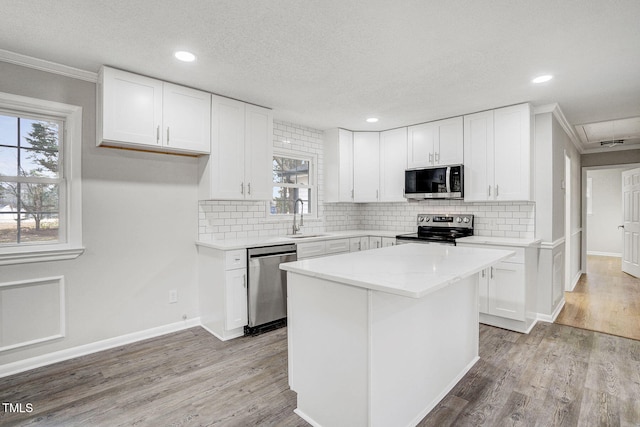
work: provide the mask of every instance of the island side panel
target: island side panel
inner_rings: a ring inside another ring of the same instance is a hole
[[[289,272],[287,278],[288,307],[289,385],[297,394],[297,413],[313,425],[330,426],[368,426],[368,382],[369,378],[368,353],[368,290]]]
[[[415,299],[379,292],[372,292],[371,314],[371,426],[412,426],[417,424],[446,394],[478,360],[479,327],[478,310],[478,274],[474,275],[445,287],[420,299]]]

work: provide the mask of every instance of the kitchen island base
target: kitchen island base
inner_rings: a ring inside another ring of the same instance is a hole
[[[349,285],[288,271],[288,307],[289,385],[298,395],[296,413],[312,425],[325,427],[342,426],[414,426],[432,410],[478,360],[479,325],[478,320],[478,275],[474,274],[441,288],[424,298],[413,298]]]

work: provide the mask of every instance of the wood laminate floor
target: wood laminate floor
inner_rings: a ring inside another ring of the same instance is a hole
[[[556,323],[577,327],[640,340],[640,280],[621,271],[621,259],[616,257],[588,256],[587,263],[587,274],[582,275],[573,292],[565,292],[565,306],[557,318]]]
[[[0,409],[0,426],[308,426],[293,411],[296,405],[296,396],[287,386],[287,359],[286,328],[262,335],[221,342],[199,327],[67,361],[0,379],[0,401],[33,405],[33,413],[13,414]],[[480,360],[431,413],[425,417],[419,426],[640,426],[640,342],[623,338],[555,324],[539,323],[528,336],[480,324]]]

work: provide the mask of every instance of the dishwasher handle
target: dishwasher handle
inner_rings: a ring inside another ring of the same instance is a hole
[[[252,248],[247,249],[247,255],[249,258],[262,257],[274,255],[281,255],[285,254],[296,253],[297,249],[297,246],[294,242],[293,244],[289,244],[273,246],[269,246]]]
[[[280,252],[282,253],[278,253],[266,255],[254,255],[249,257],[250,260],[255,259],[261,259],[276,258],[281,257],[284,255],[293,255],[297,253],[295,252]]]

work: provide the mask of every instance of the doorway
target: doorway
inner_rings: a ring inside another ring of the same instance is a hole
[[[622,272],[621,263],[622,251],[622,231],[618,227],[622,222],[623,214],[622,191],[622,171],[638,167],[637,164],[582,168],[582,223],[583,227],[582,246],[582,271],[586,273],[580,279],[572,292],[565,292],[565,306],[556,320],[556,323],[617,335],[640,340],[640,280]]]

